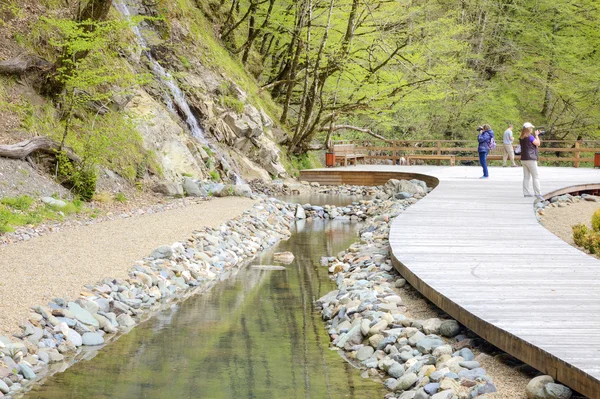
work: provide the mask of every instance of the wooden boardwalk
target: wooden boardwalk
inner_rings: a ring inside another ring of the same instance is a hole
[[[538,223],[532,207],[533,198],[523,198],[521,186],[522,168],[490,168],[490,179],[480,179],[480,167],[392,166],[360,166],[302,171],[301,179],[313,181],[357,182],[358,175],[369,174],[373,184],[379,184],[393,173],[417,173],[432,177],[440,183],[426,198],[409,208],[394,220],[389,236],[396,267],[411,284],[435,304],[489,342],[590,398],[600,398],[600,261],[565,243]],[[541,168],[540,173],[543,193],[564,192],[564,187],[593,184],[600,188],[600,171],[592,169],[554,168]]]

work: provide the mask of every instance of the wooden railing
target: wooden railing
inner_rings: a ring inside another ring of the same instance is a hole
[[[405,157],[412,154],[447,155],[454,155],[458,165],[465,161],[478,161],[477,141],[473,140],[393,140],[389,141],[377,140],[345,140],[332,142],[333,144],[354,143],[356,151],[365,155],[365,164],[400,164]],[[587,166],[592,166],[594,161],[594,154],[600,151],[600,140],[546,140],[542,139],[542,144],[539,148],[539,161],[548,164],[563,165],[570,164],[574,167]],[[502,160],[504,149],[501,139],[497,144],[497,148],[488,155],[488,160]],[[513,147],[517,145],[519,141],[515,140]],[[515,155],[515,159],[519,160],[520,156]],[[433,161],[439,165],[441,161]]]

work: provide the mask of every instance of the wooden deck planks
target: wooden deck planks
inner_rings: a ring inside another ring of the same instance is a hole
[[[572,247],[548,231],[536,221],[533,209],[533,198],[523,198],[521,186],[522,168],[490,168],[490,179],[478,180],[481,171],[479,167],[391,166],[364,166],[303,171],[300,179],[338,184],[382,184],[389,178],[410,178],[413,171],[416,177],[426,175],[428,184],[438,186],[427,197],[408,209],[394,220],[390,234],[390,242],[396,267],[411,284],[438,306],[488,341],[591,398],[600,398],[600,261]],[[543,193],[561,193],[583,189],[600,188],[600,171],[591,169],[557,168],[539,168]]]

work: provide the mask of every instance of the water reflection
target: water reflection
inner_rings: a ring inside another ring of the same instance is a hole
[[[329,340],[318,312],[313,309],[313,301],[334,288],[326,269],[318,264],[323,254],[335,255],[355,241],[357,224],[341,221],[324,221],[316,220],[297,225],[295,235],[272,251],[262,254],[255,264],[272,265],[272,254],[277,251],[292,251],[297,258],[283,271],[273,271],[246,269],[230,279],[218,284],[209,292],[166,311],[137,327],[114,343],[104,348],[92,361],[82,361],[63,373],[58,374],[29,394],[28,398],[240,398],[379,398],[385,395],[380,384],[364,379],[334,351],[329,350]]]

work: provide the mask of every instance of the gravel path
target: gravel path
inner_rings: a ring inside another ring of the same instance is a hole
[[[186,238],[196,229],[203,226],[215,227],[226,221],[239,215],[254,204],[253,200],[237,197],[228,197],[195,204],[184,208],[131,218],[115,220],[94,225],[71,229],[6,246],[0,249],[0,334],[20,332],[18,325],[27,319],[30,307],[43,304],[55,297],[77,298],[83,285],[96,282],[106,277],[125,278],[134,261],[149,255],[154,248]]]
[[[596,209],[600,209],[600,203],[583,201],[563,207],[547,208],[543,210],[544,214],[541,219],[542,225],[554,234],[571,245],[575,246],[572,236],[572,226],[578,224],[582,223],[591,228],[591,218]]]

